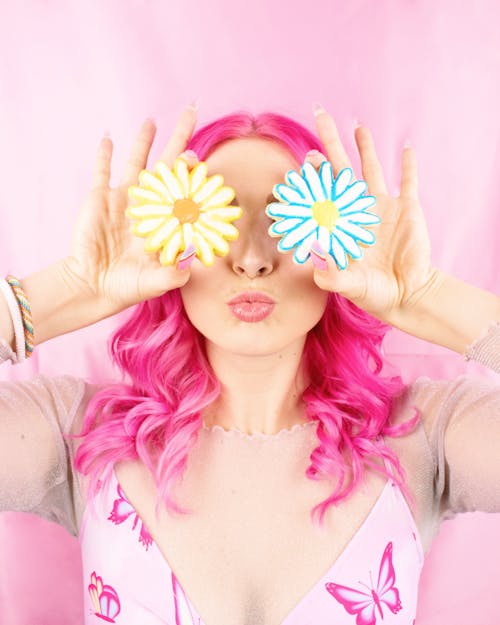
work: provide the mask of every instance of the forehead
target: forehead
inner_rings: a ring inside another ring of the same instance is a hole
[[[254,137],[229,140],[220,145],[205,159],[209,176],[218,173],[223,174],[225,184],[237,187],[255,185],[261,188],[271,188],[275,183],[284,182],[285,173],[290,169],[298,169],[300,165],[285,147],[270,140]]]

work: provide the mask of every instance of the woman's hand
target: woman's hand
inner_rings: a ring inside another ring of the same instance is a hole
[[[158,254],[147,254],[144,249],[144,241],[130,232],[131,223],[125,214],[128,203],[128,187],[137,184],[140,171],[146,169],[148,156],[157,130],[153,121],[147,120],[143,125],[137,137],[121,180],[121,184],[114,189],[109,186],[113,145],[110,137],[102,137],[98,150],[92,188],[85,200],[79,214],[73,236],[72,255],[66,259],[67,273],[78,289],[86,290],[93,297],[106,303],[108,309],[118,312],[129,306],[161,295],[171,289],[183,286],[188,281],[190,273],[185,262],[183,269],[173,266],[162,266],[159,261]],[[193,133],[196,122],[196,111],[188,106],[180,115],[172,135],[160,158],[170,167],[181,153],[189,165],[191,157],[185,156],[183,152]],[[187,249],[179,260],[186,256]]]
[[[377,203],[369,210],[380,217],[382,223],[372,226],[377,241],[371,246],[363,246],[363,257],[359,260],[350,259],[346,269],[340,270],[330,255],[326,254],[327,266],[325,270],[315,269],[314,280],[320,288],[338,293],[347,298],[360,308],[384,322],[390,324],[402,310],[413,308],[428,291],[432,289],[440,279],[440,272],[432,266],[430,243],[426,224],[418,196],[416,159],[413,150],[407,146],[403,151],[400,196],[394,197],[388,193],[381,165],[376,153],[371,133],[367,127],[359,126],[354,133],[361,160],[363,177],[368,185],[368,193],[376,197]],[[326,157],[332,164],[335,177],[345,167],[352,167],[341,141],[333,118],[326,112],[320,112],[316,119],[318,136],[324,146]],[[321,153],[307,158],[315,167],[319,167],[325,158]]]

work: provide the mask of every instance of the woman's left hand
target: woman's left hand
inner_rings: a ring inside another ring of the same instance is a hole
[[[381,165],[376,153],[371,133],[367,127],[358,126],[355,131],[355,137],[362,165],[363,178],[368,186],[368,193],[376,197],[376,205],[368,209],[380,217],[381,223],[374,226],[375,244],[363,247],[363,257],[358,260],[350,259],[346,269],[340,270],[331,256],[326,254],[327,266],[325,270],[314,269],[314,280],[319,287],[325,290],[337,292],[371,315],[386,323],[392,323],[398,313],[410,311],[439,280],[439,271],[432,265],[430,242],[422,208],[418,199],[416,158],[411,147],[405,147],[402,156],[402,170],[399,196],[395,197],[388,193]],[[353,169],[339,136],[334,120],[326,111],[316,116],[316,127],[327,158],[332,164],[335,177],[345,166]],[[320,153],[306,158],[318,169],[325,157]]]

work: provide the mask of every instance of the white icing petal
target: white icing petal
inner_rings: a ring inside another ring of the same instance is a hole
[[[223,176],[219,174],[215,174],[209,178],[206,182],[196,193],[192,194],[192,200],[198,203],[203,203],[215,193],[216,193],[223,184]]]
[[[197,232],[208,241],[209,244],[213,247],[215,251],[221,254],[227,254],[229,250],[229,243],[218,234],[210,228],[207,227],[198,221],[193,225],[195,232]]]
[[[210,214],[206,213],[201,213],[199,219],[199,221],[219,234],[228,238],[233,239],[237,238],[238,234],[236,227],[221,220],[211,218]]]
[[[179,252],[182,242],[182,232],[180,228],[178,228],[166,243],[162,250],[160,254],[159,260],[162,265],[168,265],[173,264],[176,257]]]
[[[345,190],[343,194],[334,201],[338,209],[346,208],[362,195],[366,191],[367,187],[366,182],[362,181],[355,181],[349,188]]]
[[[159,217],[161,216],[166,217],[172,214],[173,206],[164,204],[141,204],[143,205],[129,206],[126,210],[126,215],[131,218],[138,218],[143,219],[149,217]]]
[[[153,203],[164,203],[164,197],[160,196],[157,192],[137,186],[131,186],[128,190],[129,197],[131,197],[137,200],[142,202],[147,201]]]
[[[310,254],[310,250],[312,243],[316,240],[317,236],[316,230],[314,231],[304,239],[296,248],[294,254],[294,259],[297,263],[302,264],[307,260]]]
[[[302,196],[301,193],[294,188],[284,184],[278,184],[275,188],[276,194],[281,198],[283,202],[286,202],[290,204],[296,204],[304,206],[308,204],[307,203]]]
[[[203,203],[201,210],[207,210],[213,208],[222,207],[228,204],[232,201],[235,196],[235,193],[233,189],[227,186],[223,186],[223,187],[211,196],[208,200]]]
[[[333,171],[331,163],[328,161],[324,161],[320,167],[319,175],[324,191],[326,199],[331,199],[334,197],[333,176]]]
[[[361,249],[355,241],[351,237],[340,230],[335,228],[334,233],[341,244],[345,249],[353,258],[357,259],[361,258],[363,254]]]
[[[345,232],[350,236],[361,241],[362,242],[369,245],[373,244],[375,241],[375,237],[373,233],[358,226],[351,223],[349,223],[342,226],[341,230]],[[337,229],[340,224],[336,224]]]
[[[321,246],[326,253],[328,253],[330,248],[330,244],[331,236],[330,231],[324,226],[319,226],[318,241]]]
[[[183,246],[185,250],[192,242],[193,234],[193,228],[191,223],[185,223],[182,225],[183,239]]]
[[[155,192],[161,197],[165,196],[164,195],[164,185],[162,181],[156,176],[147,170],[142,170],[139,174],[139,182],[140,186]]]
[[[289,185],[296,188],[300,193],[302,198],[304,198],[300,201],[304,204],[309,205],[313,203],[314,199],[311,195],[309,188],[306,182],[300,174],[294,170],[289,170],[285,175],[285,179]]]
[[[344,249],[342,245],[338,241],[335,236],[335,233],[332,233],[331,240],[331,253],[333,254],[334,258],[339,266],[343,269],[347,267],[347,257]]]
[[[347,215],[353,212],[357,212],[362,211],[376,204],[376,197],[368,195],[360,197],[353,202],[347,207],[340,210],[342,215]]]
[[[200,162],[190,171],[190,194],[192,195],[197,192],[202,185],[205,181],[208,173],[208,168],[205,162]]]
[[[295,218],[286,218],[276,222],[270,226],[269,231],[270,235],[279,236],[292,229],[300,225],[303,221],[302,219],[293,217]]]
[[[175,199],[180,199],[184,197],[181,187],[176,177],[163,161],[158,161],[155,165],[155,171],[160,177],[163,181],[166,186],[165,192],[170,195],[169,202],[173,203]]]
[[[302,165],[303,171],[303,175],[311,190],[311,194],[315,199],[317,201],[323,201],[326,199],[324,190],[322,185],[317,171],[315,167],[308,160]]]
[[[216,208],[211,208],[208,212],[209,215],[220,219],[227,220],[231,220],[238,219],[242,214],[242,209],[238,206],[226,206],[228,207]]]
[[[285,204],[276,202],[269,204],[266,208],[266,214],[271,217],[282,217],[286,218],[295,217],[310,218],[312,213],[310,207],[298,206],[294,204]]]
[[[165,217],[160,217],[158,218],[153,218],[141,220],[141,221],[136,223],[132,226],[132,230],[134,234],[138,235],[147,234],[153,231],[157,228],[161,226],[165,221]]]
[[[352,170],[349,168],[344,168],[338,175],[335,181],[335,197],[339,197],[346,189],[350,183],[352,178]]]
[[[214,260],[214,255],[213,251],[211,247],[203,237],[195,231],[193,233],[193,243],[199,253],[199,256],[204,265],[209,266],[213,264]]]
[[[184,197],[189,197],[189,175],[187,162],[182,158],[177,158],[174,164],[174,171],[178,178],[182,191]]]
[[[305,221],[299,226],[288,232],[278,243],[278,247],[284,251],[290,249],[295,245],[301,241],[312,232],[317,230],[317,225],[315,221],[311,219]]]
[[[150,236],[146,243],[146,251],[155,251],[159,249],[164,243],[167,240],[171,237],[174,232],[178,230],[180,233],[180,223],[178,219],[172,216],[166,223]]]

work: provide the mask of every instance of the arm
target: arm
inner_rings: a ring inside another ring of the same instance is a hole
[[[500,324],[500,297],[458,279],[441,271],[436,271],[436,278],[431,285],[427,285],[425,294],[421,294],[405,307],[394,311],[389,322],[399,329],[416,337],[445,347],[485,364],[500,374],[500,338],[495,338],[494,330],[495,322]],[[484,340],[491,341],[488,356],[479,357],[475,349]]]
[[[36,345],[55,337],[90,325],[115,313],[116,310],[105,304],[105,300],[94,295],[83,281],[78,284],[78,278],[69,268],[69,259],[64,258],[20,280],[30,304],[35,333],[34,337]],[[15,343],[14,330],[8,306],[3,294],[0,294],[0,335],[15,352]]]

